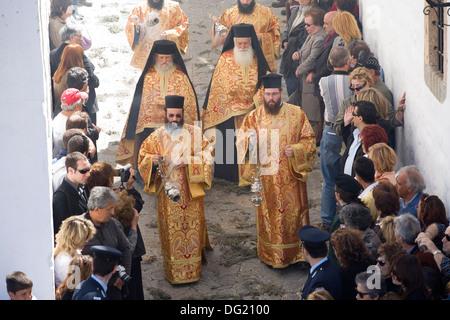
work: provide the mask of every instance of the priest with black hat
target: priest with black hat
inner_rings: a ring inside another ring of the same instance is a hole
[[[158,227],[166,277],[171,284],[180,284],[198,281],[202,271],[202,262],[206,248],[210,248],[206,226],[203,201],[205,194],[204,189],[210,189],[212,180],[212,148],[204,135],[200,127],[188,124],[184,120],[185,100],[183,96],[175,95],[165,96],[165,125],[157,129],[148,137],[143,142],[139,152],[138,167],[145,184],[143,191],[157,198],[157,205]]]
[[[237,24],[232,26],[225,41],[222,51],[212,77],[203,106],[202,121],[205,132],[215,145],[215,156],[214,177],[230,181],[242,183],[236,158],[234,131],[238,128],[246,114],[257,106],[262,103],[262,93],[260,89],[262,82],[262,76],[270,72],[270,68],[261,49],[254,27],[250,24]]]
[[[243,164],[242,179],[253,185],[258,183],[262,183],[261,201],[256,208],[257,224],[257,247],[258,257],[265,263],[275,268],[283,268],[300,261],[304,261],[299,245],[297,231],[303,226],[309,224],[309,210],[306,184],[308,173],[312,171],[315,160],[316,150],[316,143],[314,133],[305,114],[300,107],[283,102],[281,85],[282,81],[282,76],[278,74],[268,74],[262,77],[264,103],[246,115],[238,132],[236,145],[238,153],[238,162]]]
[[[298,236],[301,242],[301,250],[306,260],[311,266],[308,276],[302,291],[302,300],[308,300],[308,296],[315,291],[320,290],[327,290],[335,300],[339,300],[342,295],[342,278],[338,268],[329,261],[327,257],[327,241],[331,238],[329,233],[311,225],[306,225],[299,229]]]
[[[184,119],[187,124],[194,125],[199,119],[199,113],[197,97],[183,60],[175,42],[167,40],[159,40],[154,43],[146,64],[136,86],[134,95],[126,124],[123,131],[116,157],[116,162],[122,165],[131,164],[133,168],[137,168],[137,158],[140,146],[146,137],[157,128],[164,124],[165,120],[164,109],[166,95],[178,95],[183,96],[185,100],[184,106]]]

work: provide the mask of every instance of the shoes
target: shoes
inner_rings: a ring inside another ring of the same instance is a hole
[[[88,2],[85,0],[80,0],[78,4],[81,6],[91,7],[92,5],[92,3]]]
[[[280,13],[283,15],[286,15],[286,10],[284,9],[282,10],[281,11]]]
[[[313,225],[320,229],[324,231],[329,232],[330,228],[330,226],[326,226],[321,223]]]
[[[287,19],[285,17],[283,20],[282,18],[282,23],[287,23]]]
[[[278,8],[280,7],[284,7],[285,5],[285,0],[279,0],[281,1],[272,2],[272,7]]]

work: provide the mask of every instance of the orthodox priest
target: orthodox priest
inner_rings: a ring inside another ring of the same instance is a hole
[[[116,162],[123,165],[130,163],[133,168],[137,168],[137,159],[140,145],[145,138],[157,128],[164,124],[165,120],[164,109],[166,95],[181,95],[185,97],[184,119],[187,124],[194,125],[199,119],[199,114],[197,97],[183,60],[174,42],[167,40],[157,40],[154,44],[146,64],[137,84],[126,124],[121,138],[116,157]]]
[[[233,24],[245,23],[253,25],[263,52],[272,72],[277,72],[276,60],[280,57],[281,37],[279,22],[277,17],[273,13],[270,8],[256,2],[256,0],[237,0],[237,5],[223,12],[221,16],[217,19],[213,18],[213,22],[216,22],[230,30]],[[218,37],[221,35],[215,35],[215,29],[213,29],[213,35]]]
[[[262,92],[260,88],[262,81],[262,76],[268,73],[270,69],[259,44],[253,25],[248,24],[233,25],[228,35],[212,77],[203,106],[202,120],[204,132],[215,145],[214,177],[230,181],[247,183],[239,179],[240,174],[236,156],[235,137],[235,129],[239,128],[244,116],[256,106],[262,103]]]
[[[263,197],[256,208],[257,228],[257,249],[258,257],[265,263],[275,268],[282,268],[299,261],[304,261],[300,248],[299,239],[296,232],[303,226],[309,224],[309,215],[306,183],[308,175],[312,170],[315,161],[316,147],[315,135],[304,112],[300,107],[281,102],[282,92],[281,85],[282,75],[274,74],[269,74],[263,77],[264,87],[264,105],[257,108],[249,113],[245,118],[237,135],[238,160],[245,164],[243,178],[253,184],[259,180],[262,186],[260,194]]]
[[[199,280],[202,270],[202,259],[205,248],[211,248],[208,239],[204,211],[203,199],[205,195],[204,189],[210,189],[212,178],[212,147],[202,133],[201,128],[184,123],[183,118],[183,111],[184,97],[175,95],[165,97],[165,112],[166,120],[164,125],[153,132],[143,143],[139,153],[139,170],[145,183],[143,191],[158,198],[157,207],[158,226],[166,276],[168,281],[173,284],[189,283]]]
[[[182,54],[185,54],[189,39],[189,35],[188,18],[182,10],[178,2],[167,0],[147,0],[147,2],[139,6],[135,7],[129,15],[125,31],[128,42],[133,52],[131,66],[141,69],[143,69],[145,65],[153,44],[158,39],[174,41]]]

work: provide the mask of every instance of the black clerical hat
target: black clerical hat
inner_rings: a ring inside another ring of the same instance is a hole
[[[340,189],[344,191],[356,194],[359,194],[363,189],[362,187],[357,180],[353,177],[349,175],[345,174],[339,174],[335,179],[335,185]]]
[[[234,33],[234,37],[240,38],[251,37],[254,32],[254,28],[252,24],[248,24],[240,23],[242,24],[238,24],[232,25],[231,29],[232,29]]]
[[[277,88],[281,89],[282,87],[282,83],[281,78],[282,80],[282,75],[274,73],[271,73],[264,75],[262,78],[264,86],[264,88]]]
[[[184,107],[184,98],[183,96],[173,95],[169,95],[165,97],[165,108],[179,108],[183,109]]]
[[[168,40],[158,40],[154,42],[152,48],[154,48],[154,53],[161,54],[175,54],[178,49],[175,42]]]
[[[330,236],[330,234],[329,233],[314,226],[310,225],[306,225],[301,228],[300,228],[298,232],[298,236],[302,241],[307,243],[310,244],[322,244],[329,240]]]

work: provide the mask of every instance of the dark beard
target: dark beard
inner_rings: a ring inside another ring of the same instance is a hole
[[[237,0],[238,4],[239,12],[245,14],[251,14],[253,11],[256,3],[254,1],[247,6],[243,6],[240,1],[241,0]]]
[[[148,0],[148,3],[150,7],[157,10],[161,10],[164,4],[164,0],[162,0],[158,3],[156,3],[152,0]]]
[[[268,105],[270,104],[265,101],[264,100],[264,105],[266,112],[272,115],[274,115],[278,114],[281,108],[282,102],[281,104],[281,100],[278,105],[272,105],[274,106]]]

